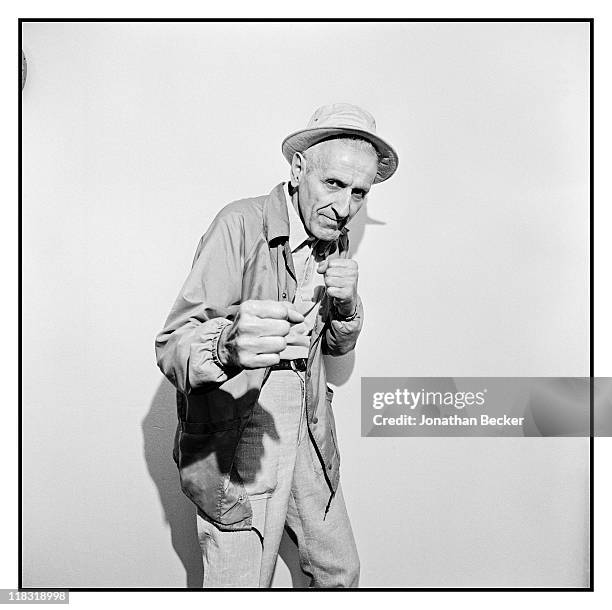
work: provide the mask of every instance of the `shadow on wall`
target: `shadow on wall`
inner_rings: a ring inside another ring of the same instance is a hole
[[[175,389],[165,378],[159,386],[154,396],[148,413],[142,423],[145,459],[149,473],[157,488],[166,521],[170,526],[172,547],[181,561],[186,573],[186,588],[202,588],[203,568],[200,548],[198,543],[195,506],[182,492],[177,468],[172,456],[177,419]],[[308,579],[301,570],[296,544],[284,533],[278,554],[288,567],[294,588],[304,588],[308,586]]]
[[[198,588],[202,587],[203,573],[201,553],[197,538],[196,509],[192,502],[185,496],[180,488],[178,472],[172,456],[177,420],[175,390],[165,378],[158,387],[147,414],[142,423],[142,430],[144,442],[144,452],[148,470],[157,488],[166,520],[170,527],[172,546],[183,564],[186,574],[186,588]],[[293,587],[303,588],[308,586],[308,579],[300,569],[296,544],[285,531],[280,545],[279,556],[287,566],[291,576]],[[348,381],[353,371],[355,362],[354,351],[342,357],[326,357],[326,368],[329,382],[337,386],[341,386]],[[350,223],[350,242],[351,256],[357,252],[364,235],[366,225],[371,224],[380,225],[385,223],[369,218],[366,205]]]
[[[368,211],[368,204],[365,203],[355,217],[350,222],[348,226],[349,230],[350,253],[352,257],[357,253],[364,236],[367,225],[377,225],[382,226],[386,225],[386,222],[378,220],[369,216]]]
[[[156,391],[148,413],[141,424],[144,442],[144,452],[148,470],[157,488],[166,520],[170,527],[172,546],[183,564],[186,574],[186,586],[190,588],[198,588],[202,587],[203,571],[201,553],[198,541],[196,523],[196,509],[192,502],[185,496],[180,488],[179,476],[172,454],[177,423],[175,389],[165,378]]]

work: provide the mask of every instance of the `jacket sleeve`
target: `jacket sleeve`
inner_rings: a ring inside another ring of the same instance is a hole
[[[363,306],[360,297],[358,296],[355,314],[349,318],[345,318],[339,317],[332,304],[330,308],[330,314],[324,336],[324,341],[322,349],[324,354],[336,356],[345,354],[354,349],[363,324]]]
[[[199,390],[213,389],[238,373],[240,369],[224,368],[217,357],[217,343],[224,328],[231,324],[240,303],[244,254],[244,237],[243,224],[239,215],[222,212],[215,219],[199,243],[191,270],[174,304],[163,329],[156,337],[155,346],[158,366],[171,383],[179,390],[186,394]]]

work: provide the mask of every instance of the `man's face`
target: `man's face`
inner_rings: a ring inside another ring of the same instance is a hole
[[[376,176],[378,165],[377,158],[373,150],[357,148],[350,142],[339,140],[329,140],[310,147],[308,155],[311,159],[304,167],[304,157],[300,154],[301,160],[295,157],[292,166],[292,185],[297,185],[298,207],[306,229],[312,236],[325,241],[334,241],[338,239],[341,230],[362,206]]]

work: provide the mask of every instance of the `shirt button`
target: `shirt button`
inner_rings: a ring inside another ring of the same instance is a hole
[[[244,496],[240,495],[238,499],[238,502],[243,502],[244,500]]]
[[[312,418],[312,424],[316,424],[315,425],[318,423],[318,419],[316,416]]]
[[[332,468],[332,463],[330,462],[327,466],[328,470],[331,470]]]
[[[287,293],[285,292],[282,293],[282,298],[285,299],[287,298]]]

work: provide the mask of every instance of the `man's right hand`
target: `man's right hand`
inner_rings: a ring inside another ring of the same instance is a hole
[[[222,332],[218,342],[217,349],[218,357],[224,366],[234,366],[247,369],[264,368],[278,363],[280,359],[279,354],[287,347],[287,338],[293,324],[298,324],[304,321],[303,315],[296,311],[292,303],[267,300],[249,300],[241,304],[232,325],[225,328]]]

